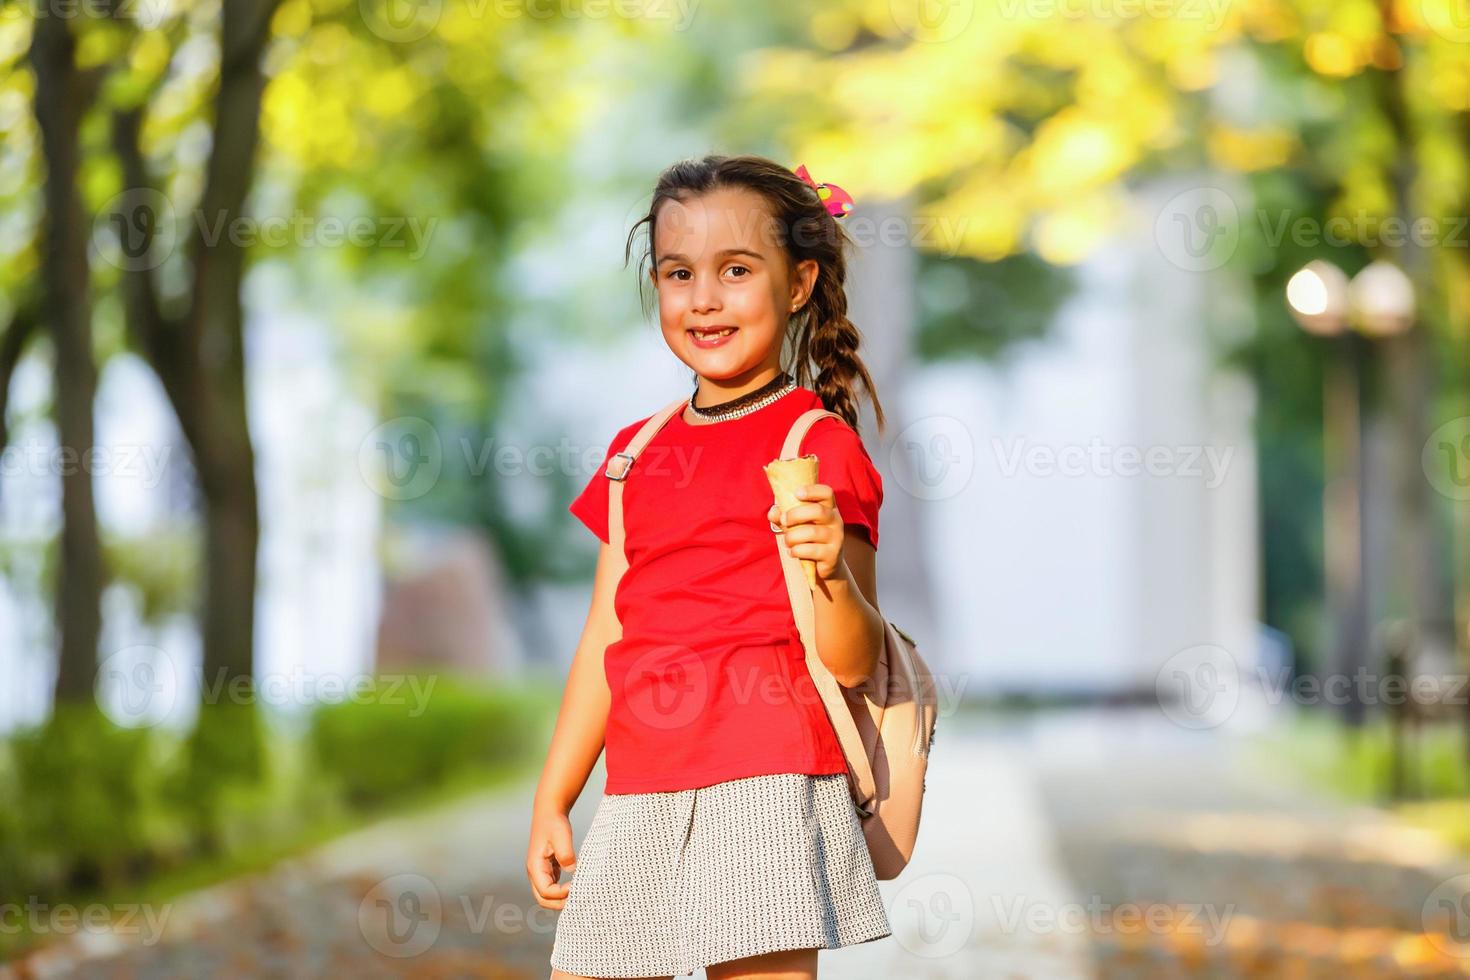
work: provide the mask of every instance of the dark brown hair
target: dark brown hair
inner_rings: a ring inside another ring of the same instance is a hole
[[[825,408],[843,417],[854,429],[858,429],[857,385],[860,381],[871,402],[881,435],[886,421],[868,371],[857,353],[861,335],[847,315],[845,249],[853,243],[819,198],[815,189],[787,168],[765,157],[711,155],[677,162],[660,173],[647,213],[629,231],[624,263],[631,258],[638,227],[647,225],[646,247],[641,258],[639,282],[645,313],[649,310],[645,289],[648,268],[656,268],[654,228],[661,205],[670,200],[685,201],[720,188],[745,188],[758,194],[767,202],[779,240],[792,270],[802,260],[815,259],[819,273],[806,304],[792,316],[787,340],[795,352],[795,364],[787,369],[799,384],[817,392]]]

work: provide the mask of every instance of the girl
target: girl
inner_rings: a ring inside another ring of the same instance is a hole
[[[850,241],[835,219],[845,195],[762,157],[709,156],[676,164],[660,175],[647,216],[647,262],[665,342],[694,373],[695,391],[640,453],[623,482],[624,548],[615,555],[608,532],[608,465],[652,415],[622,428],[570,510],[602,540],[591,601],[533,806],[526,870],[539,905],[560,911],[551,961],[553,978],[670,977],[706,968],[710,980],[757,976],[815,978],[817,951],[892,935],[857,814],[849,795],[845,759],[805,663],[772,531],[783,533],[793,555],[816,563],[814,602],[819,656],[841,685],[856,686],[871,673],[884,640],[874,581],[882,481],[857,434],[856,384],[862,382],[882,432],[883,413],[857,349],[860,334],[846,316],[844,248]],[[815,422],[800,449],[819,456],[819,480],[799,496],[806,502],[780,514],[761,466],[778,455],[792,421],[816,406],[841,414]],[[605,745],[607,781],[579,854],[574,850],[568,814]],[[783,370],[783,347],[795,354]]]

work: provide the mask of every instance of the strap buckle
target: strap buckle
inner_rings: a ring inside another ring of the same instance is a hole
[[[911,646],[918,647],[917,641],[895,623],[890,620],[889,624],[899,636],[900,636]]]
[[[633,455],[626,452],[617,452],[610,458],[604,473],[608,479],[620,481],[625,479],[635,459]],[[615,462],[620,457],[626,461],[619,472],[615,476],[613,469]]]

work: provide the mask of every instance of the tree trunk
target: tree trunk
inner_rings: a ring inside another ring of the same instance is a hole
[[[239,387],[215,392],[208,414],[211,431],[204,434],[205,444],[194,449],[204,493],[205,553],[206,570],[203,631],[207,681],[251,684],[253,676],[253,641],[259,529],[257,489],[254,476],[254,453],[246,423],[244,393]]]
[[[1434,529],[1434,490],[1422,473],[1421,448],[1428,434],[1439,380],[1431,354],[1432,319],[1425,310],[1436,291],[1429,252],[1411,234],[1399,252],[1399,261],[1413,283],[1419,311],[1410,332],[1385,343],[1385,377],[1388,403],[1396,428],[1393,494],[1396,519],[1394,578],[1403,591],[1397,602],[1399,612],[1412,620],[1422,646],[1442,650],[1454,647],[1452,619],[1453,588],[1441,568],[1440,540]],[[1417,141],[1408,107],[1407,77],[1403,65],[1373,71],[1378,104],[1395,138],[1396,152],[1391,174],[1396,216],[1410,229],[1420,215],[1413,195],[1417,172]],[[1394,21],[1391,0],[1379,0],[1386,37]],[[1409,48],[1400,44],[1404,59]]]
[[[189,443],[201,491],[204,524],[203,673],[206,694],[219,691],[219,701],[205,700],[191,745],[191,769],[201,796],[208,796],[208,784],[223,778],[253,779],[260,771],[258,725],[253,692],[254,613],[259,524],[253,445],[248,425],[241,293],[245,258],[243,245],[228,234],[206,243],[200,228],[227,228],[242,215],[254,173],[265,78],[260,64],[269,22],[280,0],[234,0],[222,5],[221,56],[212,148],[202,198],[192,220],[188,251],[192,277],[188,310],[177,316],[164,312],[150,270],[139,267],[124,274],[129,332],[160,377]],[[123,109],[114,114],[114,145],[122,164],[126,186],[140,197],[126,206],[145,207],[151,182],[139,143],[143,109]],[[152,222],[135,222],[129,227],[154,227]]]
[[[33,334],[37,331],[39,324],[37,310],[25,299],[14,315],[10,324],[0,337],[0,455],[9,444],[10,434],[7,421],[10,384],[17,367]]]
[[[94,444],[93,406],[96,386],[90,323],[88,229],[77,187],[80,121],[95,92],[96,75],[77,70],[70,18],[53,16],[37,18],[30,54],[36,80],[35,108],[45,157],[45,231],[41,262],[43,320],[49,330],[55,347],[55,408],[61,454],[63,520],[55,606],[60,652],[55,691],[57,702],[86,703],[92,700],[101,625],[100,594],[104,579],[91,470]]]

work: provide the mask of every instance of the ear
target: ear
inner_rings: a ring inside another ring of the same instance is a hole
[[[819,272],[819,263],[814,259],[806,259],[797,263],[793,270],[791,285],[791,297],[787,313],[792,313],[799,309],[807,302],[814,288]]]

